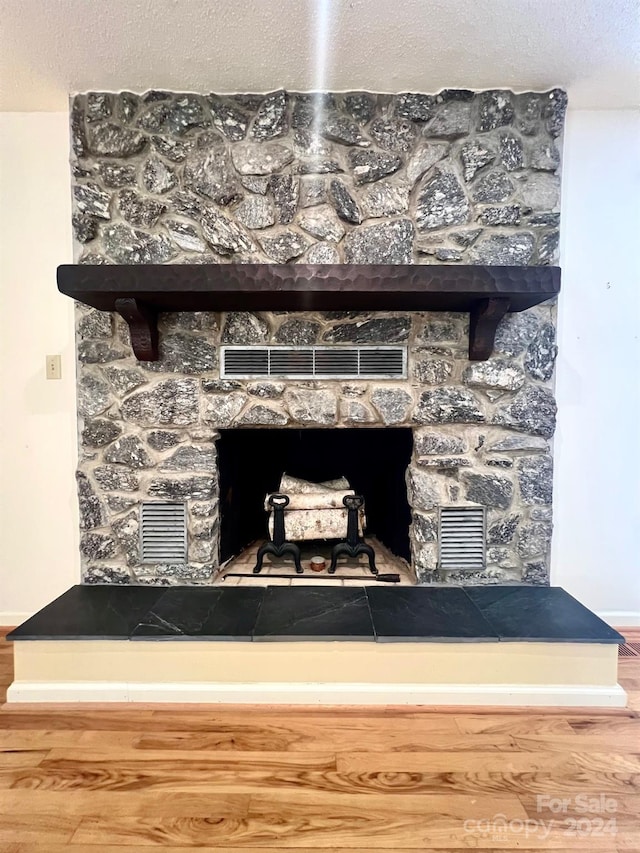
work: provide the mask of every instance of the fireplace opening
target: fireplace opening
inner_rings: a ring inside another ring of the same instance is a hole
[[[217,445],[220,491],[220,556],[223,563],[257,540],[268,538],[268,515],[264,507],[266,494],[278,491],[282,474],[316,483],[345,478],[356,493],[364,497],[367,522],[365,538],[375,537],[395,555],[410,563],[409,527],[411,520],[405,477],[412,453],[413,441],[411,428],[277,429],[245,429],[222,429]]]

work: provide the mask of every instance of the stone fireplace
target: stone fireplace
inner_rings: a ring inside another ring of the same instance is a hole
[[[231,433],[294,435],[311,430],[411,431],[410,457],[399,474],[406,485],[408,556],[420,584],[548,583],[552,490],[551,440],[554,430],[555,303],[508,315],[499,326],[492,358],[483,362],[468,361],[469,315],[438,312],[183,312],[160,315],[160,361],[139,363],[132,353],[128,328],[119,316],[77,306],[78,406],[81,446],[78,472],[83,578],[86,583],[209,584],[217,578],[221,555],[219,448]],[[544,265],[558,262],[560,150],[566,97],[560,90],[544,93],[444,91],[437,95],[294,94],[216,96],[160,92],[77,95],[71,103],[72,163],[76,259],[79,264],[235,263]],[[220,346],[347,346],[391,344],[407,348],[407,376],[399,379],[228,379],[220,376]],[[438,510],[450,506],[486,507],[486,567],[480,571],[442,570],[438,563]],[[140,557],[140,505],[148,501],[185,501],[188,523],[188,561],[178,564],[145,564]],[[386,458],[374,452],[371,464],[383,469]]]

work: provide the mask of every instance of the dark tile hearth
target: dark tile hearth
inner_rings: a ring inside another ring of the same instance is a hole
[[[504,586],[486,587],[334,587],[318,586],[282,587],[182,587],[160,588],[140,586],[86,585],[73,587],[9,634],[9,640],[183,640],[222,641],[368,640],[381,642],[438,641],[474,642],[529,641],[604,643],[622,643],[623,637],[561,588]]]

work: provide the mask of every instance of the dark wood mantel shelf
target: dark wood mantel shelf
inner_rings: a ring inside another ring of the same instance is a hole
[[[555,296],[560,290],[560,270],[556,267],[429,265],[306,265],[235,264],[202,265],[64,265],[57,269],[58,288],[63,294],[100,310],[118,312],[129,324],[134,353],[139,360],[158,361],[157,315],[162,311],[312,311],[316,310],[405,311],[449,311],[470,313],[469,360],[486,360],[492,353],[496,327],[505,313],[522,311]]]

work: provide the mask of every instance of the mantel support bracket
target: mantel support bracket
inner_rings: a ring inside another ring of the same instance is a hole
[[[489,298],[478,300],[470,312],[469,351],[469,361],[483,361],[488,359],[493,351],[495,334],[498,325],[509,309],[510,300],[506,298]]]
[[[136,358],[141,361],[159,361],[158,340],[157,311],[151,306],[134,298],[116,298],[115,303],[115,309],[129,326],[132,346]]]

